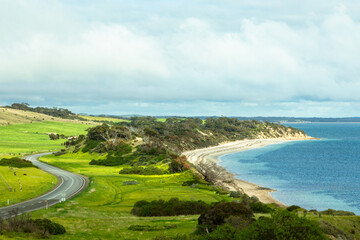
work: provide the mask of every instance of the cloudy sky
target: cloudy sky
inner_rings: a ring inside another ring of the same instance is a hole
[[[77,112],[93,114],[136,114],[159,115],[292,116],[302,117],[310,116],[331,117],[360,116],[360,1],[312,0],[176,0],[89,0],[85,1],[55,0],[0,0],[0,106],[17,102],[27,102],[34,106],[52,106],[65,107]]]

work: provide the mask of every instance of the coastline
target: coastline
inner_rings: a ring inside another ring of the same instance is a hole
[[[293,141],[312,140],[316,138],[308,137],[292,137],[290,138],[276,138],[243,140],[231,142],[223,143],[217,146],[187,151],[183,153],[187,158],[189,162],[193,164],[198,171],[214,184],[225,188],[231,191],[239,191],[244,193],[251,197],[252,196],[256,196],[261,202],[269,204],[273,203],[285,207],[286,205],[272,197],[270,193],[277,190],[263,187],[259,185],[236,178],[235,175],[223,167],[217,164],[220,156],[235,152],[239,152],[276,144]]]

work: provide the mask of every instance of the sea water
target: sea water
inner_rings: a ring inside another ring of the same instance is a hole
[[[360,214],[360,123],[303,123],[288,125],[303,130],[310,136],[322,139],[289,142],[271,145],[261,148],[220,156],[220,165],[237,174],[237,178],[258,184],[264,187],[276,189],[271,195],[278,200],[288,205],[298,205],[307,209],[325,210],[329,208],[350,211]]]

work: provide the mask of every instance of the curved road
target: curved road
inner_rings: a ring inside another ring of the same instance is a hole
[[[50,191],[36,198],[15,204],[5,207],[0,208],[0,217],[4,219],[8,218],[14,215],[14,209],[19,214],[34,211],[40,209],[49,207],[58,203],[66,200],[70,198],[84,190],[87,186],[89,181],[86,177],[66,171],[50,165],[41,162],[36,159],[46,155],[53,154],[51,153],[43,153],[27,156],[26,159],[30,161],[41,169],[50,173],[58,178],[58,184]]]

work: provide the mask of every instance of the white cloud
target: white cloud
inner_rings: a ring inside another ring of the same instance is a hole
[[[242,108],[251,107],[271,112],[270,108],[275,105],[290,112],[281,102],[288,103],[309,101],[324,104],[323,114],[328,114],[324,102],[359,102],[360,96],[357,91],[360,86],[360,24],[354,13],[360,9],[360,4],[350,1],[345,6],[336,1],[318,2],[306,1],[300,6],[274,0],[266,4],[262,1],[242,2],[232,1],[189,2],[189,9],[183,5],[161,2],[150,4],[143,1],[138,3],[105,1],[101,3],[95,1],[74,5],[54,0],[50,2],[15,0],[0,0],[5,8],[0,9],[0,31],[3,35],[0,39],[0,100],[13,99],[18,95],[28,95],[30,100],[41,94],[44,101],[57,103],[64,98],[74,102],[92,102],[99,99],[103,102],[115,102],[131,101],[134,108],[154,108],[159,105],[150,102],[166,102],[183,112],[187,110],[189,101],[208,103],[209,107],[203,107],[199,113],[216,112],[218,108],[227,108],[219,102],[235,107],[240,101]],[[296,108],[305,114],[306,109]],[[334,104],[334,108],[344,105]],[[174,104],[183,101],[187,104]]]

